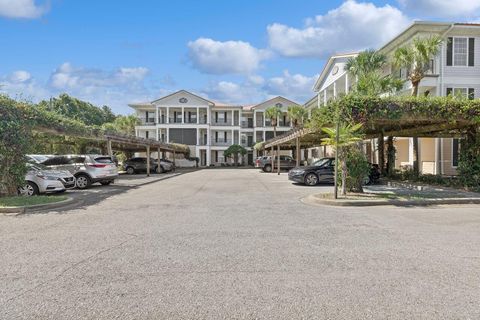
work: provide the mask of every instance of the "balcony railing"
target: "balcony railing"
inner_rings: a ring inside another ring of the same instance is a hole
[[[219,120],[217,121],[213,120],[211,124],[213,126],[232,126],[232,121],[230,120],[224,121],[226,120]]]
[[[241,142],[241,146],[246,147],[253,147],[254,144],[256,144],[252,141],[242,140]]]
[[[146,118],[142,118],[140,119],[141,125],[148,125],[146,126],[151,125],[156,125],[155,118],[151,118],[145,119]]]
[[[232,139],[227,139],[220,138],[216,139],[212,139],[211,145],[216,146],[228,146],[232,145]]]
[[[253,121],[241,121],[241,127],[244,128],[253,128]]]

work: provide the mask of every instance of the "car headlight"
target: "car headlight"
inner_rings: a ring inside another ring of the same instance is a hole
[[[58,180],[58,178],[54,176],[52,176],[46,175],[42,173],[38,173],[35,175],[39,178],[46,180]]]

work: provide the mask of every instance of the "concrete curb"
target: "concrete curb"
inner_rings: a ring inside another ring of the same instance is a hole
[[[304,203],[314,205],[343,206],[361,207],[364,206],[383,206],[387,205],[398,206],[422,206],[439,205],[462,204],[480,204],[480,198],[453,198],[431,199],[405,200],[390,200],[386,199],[366,200],[346,200],[338,199],[340,200],[326,199],[322,198],[317,195],[310,195],[300,200]]]
[[[14,216],[26,213],[33,212],[40,210],[45,210],[54,209],[72,204],[76,200],[72,197],[68,197],[68,198],[62,201],[51,203],[34,205],[19,207],[0,207],[0,214],[8,216]]]

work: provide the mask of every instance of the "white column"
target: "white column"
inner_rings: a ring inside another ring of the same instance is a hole
[[[157,106],[155,110],[155,124],[158,124],[159,122],[159,107]],[[158,135],[158,129],[157,131],[157,137]]]
[[[231,111],[232,121],[232,125],[234,125],[234,110]]]
[[[266,133],[264,129],[263,132],[263,141],[266,141]]]
[[[333,94],[335,100],[337,96],[337,94],[336,81],[335,83],[334,81],[333,86]]]
[[[320,108],[320,90],[317,94],[317,107]]]
[[[349,80],[348,73],[346,73],[345,76],[345,93],[348,94],[349,90]]]
[[[211,152],[210,147],[207,147],[206,152],[206,166],[210,166],[211,162]]]
[[[263,127],[267,126],[266,125],[265,112],[263,112]]]
[[[196,113],[197,112],[196,116],[197,120],[197,124],[199,124],[200,119],[199,121],[200,116],[199,111],[199,107],[195,108],[197,109]]]
[[[138,137],[139,136],[139,132],[138,129],[135,129],[135,136]]]
[[[409,138],[409,164],[412,165],[413,165],[413,152],[414,154],[413,145],[413,138]]]
[[[234,131],[232,128],[231,132],[231,136],[232,138],[231,137],[232,143],[233,145],[234,143]]]
[[[210,124],[211,124],[211,111],[210,107],[207,107],[207,123]]]
[[[327,93],[326,88],[324,91],[323,89],[323,94],[324,106],[327,105]]]
[[[158,142],[159,138],[159,129],[157,126],[156,131],[156,139]]]
[[[169,137],[169,129],[167,126],[166,131],[166,139],[165,139],[168,144],[170,142]]]
[[[170,112],[169,111],[169,107],[166,107],[166,121],[167,125],[169,122],[169,118]]]
[[[184,124],[184,120],[185,116],[184,111],[184,107],[181,107],[182,122],[180,123]]]
[[[211,144],[211,132],[210,128],[207,128],[207,145],[210,146]]]
[[[253,125],[255,129],[256,127],[256,111],[254,111],[253,114]]]
[[[197,127],[196,132],[197,132],[196,136],[197,134],[196,145],[199,146],[200,144],[200,131]]]

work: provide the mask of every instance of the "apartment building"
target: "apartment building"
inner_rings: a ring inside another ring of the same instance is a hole
[[[299,104],[280,96],[258,104],[248,106],[234,105],[215,102],[184,90],[176,92],[151,102],[129,104],[135,111],[141,123],[136,128],[136,136],[150,138],[169,143],[180,143],[188,145],[191,151],[191,155],[200,158],[200,166],[220,165],[227,162],[232,163],[233,159],[225,159],[223,151],[233,144],[239,144],[246,148],[248,153],[241,162],[252,165],[257,153],[252,147],[257,143],[273,137],[274,131],[270,120],[265,115],[265,110],[273,105],[281,108],[282,114],[277,121],[276,131],[280,133],[290,130],[292,125],[287,112],[289,106]]]
[[[420,83],[419,94],[432,96],[463,95],[471,99],[480,98],[480,24],[425,22],[418,21],[413,24],[380,48],[379,52],[385,54],[392,62],[392,57],[396,49],[408,44],[417,37],[429,37],[433,35],[439,35],[445,39],[437,56],[431,62],[427,75]],[[350,91],[356,80],[345,70],[345,65],[349,58],[355,57],[358,53],[352,53],[332,56],[327,62],[313,88],[316,95],[303,105],[311,111],[327,103],[329,99],[334,99]],[[456,175],[460,145],[458,139],[446,138],[419,138],[419,157],[420,169],[422,173],[449,175]],[[396,156],[396,168],[413,167],[413,140],[409,138],[395,138]],[[373,139],[365,143],[365,151],[371,162],[378,162],[377,140]],[[309,158],[314,158],[332,155],[327,148],[319,147],[309,149]],[[384,71],[385,74],[393,74],[406,80],[407,70],[403,69],[397,69],[390,63]],[[411,83],[406,81],[403,88],[398,94],[403,95],[411,95]]]

